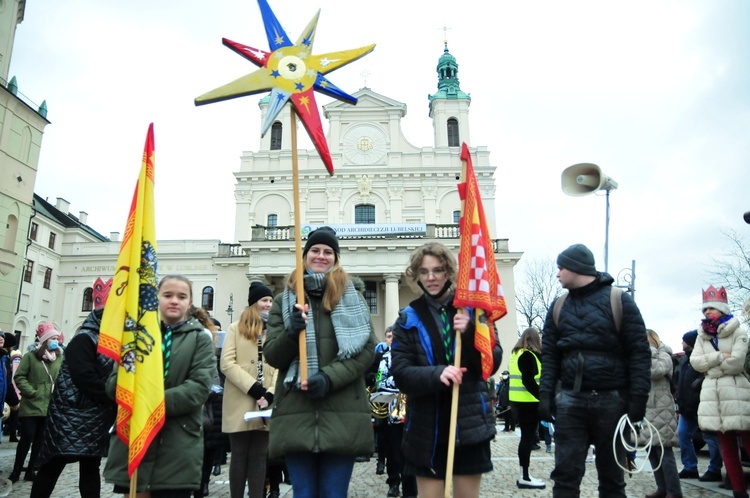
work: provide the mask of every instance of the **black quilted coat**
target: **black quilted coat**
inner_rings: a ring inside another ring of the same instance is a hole
[[[619,333],[615,327],[610,296],[613,279],[609,274],[600,272],[592,283],[580,288],[571,290],[561,309],[557,327],[554,322],[552,303],[544,325],[542,355],[543,365],[539,396],[553,398],[558,380],[563,389],[573,389],[577,374],[581,375],[581,390],[617,390],[627,397],[639,396],[646,400],[650,390],[651,354],[642,317],[633,299],[628,294],[622,293],[623,314]]]
[[[407,410],[403,441],[403,451],[408,461],[417,467],[433,467],[436,446],[445,447],[448,443],[452,389],[440,382],[440,375],[448,364],[440,331],[429,309],[428,297],[423,295],[403,310],[393,328],[392,362],[391,371],[397,386],[407,395]],[[494,410],[487,384],[481,377],[481,359],[474,345],[473,327],[462,335],[461,367],[467,367],[459,392],[456,440],[457,446],[479,444],[493,439],[496,435]],[[498,340],[493,353],[494,366],[493,373],[497,370],[502,359],[502,349]],[[456,310],[450,303],[446,308],[451,324]],[[447,299],[452,303],[452,296]]]
[[[109,430],[114,422],[116,414],[116,404],[105,394],[105,381],[113,370],[113,361],[109,358],[97,353],[101,309],[91,313],[85,321],[80,332],[74,336],[66,348],[64,361],[56,381],[48,411],[39,463],[58,457],[106,457],[108,448]]]

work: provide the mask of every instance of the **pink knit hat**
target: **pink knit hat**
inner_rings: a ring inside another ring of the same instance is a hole
[[[38,324],[37,331],[37,336],[39,340],[40,344],[44,344],[47,340],[53,337],[59,338],[61,334],[60,333],[52,322],[48,321]]]

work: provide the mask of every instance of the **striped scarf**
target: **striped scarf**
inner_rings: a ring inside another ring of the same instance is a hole
[[[343,360],[351,358],[360,353],[369,339],[371,328],[369,311],[362,301],[352,282],[348,280],[346,288],[339,302],[331,313],[331,319],[338,346],[338,359]],[[319,369],[314,313],[308,312],[308,318],[306,332],[307,360],[308,376],[315,374]],[[304,278],[304,286],[307,296],[322,297],[324,289],[324,282],[325,274],[307,274]],[[290,317],[297,299],[296,293],[287,287],[282,294],[282,315],[285,327],[289,328],[291,322]],[[298,377],[299,362],[296,358],[290,365],[284,382],[287,388],[300,387],[301,383]]]

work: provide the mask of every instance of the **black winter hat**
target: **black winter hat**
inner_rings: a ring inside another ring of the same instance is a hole
[[[311,232],[309,235],[303,251],[303,255],[307,253],[312,246],[318,244],[323,244],[331,247],[336,254],[340,254],[339,243],[335,231],[331,228],[327,226],[323,226]]]
[[[595,266],[595,260],[591,251],[584,244],[573,244],[558,255],[557,262],[558,266],[569,270],[577,274],[594,276],[598,275]]]
[[[273,297],[272,291],[260,281],[252,281],[249,288],[248,302],[248,306],[251,306],[257,302],[264,297]]]
[[[693,330],[684,334],[682,338],[683,342],[687,343],[689,346],[694,347],[697,339],[698,334],[697,330]]]

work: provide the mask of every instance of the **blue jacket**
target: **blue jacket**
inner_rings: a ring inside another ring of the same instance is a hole
[[[421,467],[433,467],[435,453],[438,448],[442,451],[448,444],[452,387],[445,386],[440,380],[440,375],[448,364],[441,335],[428,307],[427,297],[423,295],[403,310],[393,328],[392,361],[391,372],[399,389],[407,395],[406,424],[403,439],[404,455],[411,464]],[[479,444],[493,439],[496,433],[494,412],[487,384],[481,377],[481,359],[474,345],[473,328],[462,335],[461,367],[467,367],[459,392],[456,440],[456,446]],[[493,351],[494,371],[498,368],[502,358],[502,349],[498,340]],[[450,324],[457,311],[450,303],[446,307]]]

